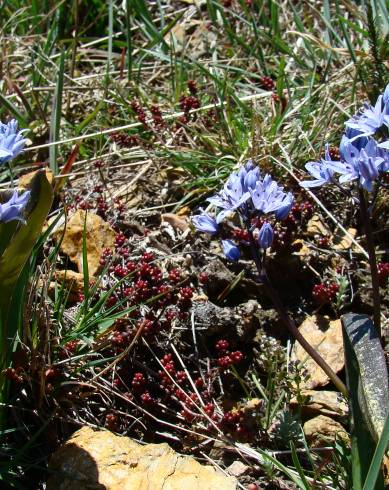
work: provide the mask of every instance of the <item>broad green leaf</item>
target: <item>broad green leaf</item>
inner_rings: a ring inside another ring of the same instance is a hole
[[[44,223],[51,206],[53,198],[53,193],[52,188],[46,177],[44,172],[37,174],[32,183],[30,200],[27,207],[26,225],[20,225],[14,233],[10,235],[12,238],[6,246],[3,245],[4,251],[0,258],[0,286],[1,290],[0,301],[0,315],[2,322],[2,329],[6,328],[9,308],[17,282],[25,264],[29,257],[35,243],[39,237]],[[6,224],[11,226],[13,222]]]
[[[374,325],[366,315],[358,315],[350,313],[342,317],[347,383],[350,394],[352,461],[353,490],[361,490],[369,469],[375,449],[375,444],[382,432],[388,411],[389,406],[387,389],[388,379],[384,355]],[[371,490],[383,488],[382,473],[378,482]]]

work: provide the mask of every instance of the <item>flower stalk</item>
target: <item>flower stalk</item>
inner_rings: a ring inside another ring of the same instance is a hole
[[[374,239],[371,225],[371,221],[369,212],[363,189],[359,187],[359,202],[360,212],[364,228],[367,249],[371,274],[373,303],[373,321],[378,333],[379,338],[381,338],[381,322],[380,313],[381,309],[380,304],[379,279],[376,256],[375,252]]]
[[[259,281],[263,286],[266,293],[272,302],[274,307],[283,323],[293,337],[297,340],[307,353],[322,369],[328,376],[339,391],[348,399],[348,391],[345,385],[337,375],[317,351],[316,349],[312,347],[300,332],[292,318],[288,314],[282,302],[278,293],[271,283],[266,271],[265,265],[261,259],[258,248],[256,245],[252,230],[249,223],[246,223],[246,227],[248,232],[251,253],[257,269]]]

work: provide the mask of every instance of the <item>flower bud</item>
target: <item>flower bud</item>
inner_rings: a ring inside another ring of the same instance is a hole
[[[289,192],[283,201],[283,204],[276,210],[275,215],[277,219],[282,220],[286,218],[289,213],[292,206],[294,200],[293,195]]]
[[[227,259],[234,262],[237,261],[240,257],[240,252],[237,246],[230,240],[222,240],[223,251]]]
[[[203,213],[203,214],[192,217],[192,221],[197,230],[210,234],[215,234],[218,230],[218,226],[216,220],[212,217],[205,213]]]
[[[269,223],[265,222],[259,231],[258,241],[261,248],[264,249],[270,248],[273,242],[274,234],[272,226]]]

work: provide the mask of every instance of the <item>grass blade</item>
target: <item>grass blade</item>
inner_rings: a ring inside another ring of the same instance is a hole
[[[61,116],[62,112],[62,105],[63,87],[64,75],[65,53],[63,50],[61,53],[58,72],[56,88],[54,94],[52,115],[51,119],[50,138],[50,142],[59,141]],[[59,171],[59,166],[57,161],[58,155],[58,145],[54,145],[50,147],[49,151],[50,169],[53,171],[54,175],[57,175]]]
[[[383,431],[378,443],[367,475],[363,488],[363,490],[369,490],[375,488],[376,483],[381,469],[381,465],[383,458],[385,454],[388,449],[389,437],[389,414],[388,415],[384,427]]]

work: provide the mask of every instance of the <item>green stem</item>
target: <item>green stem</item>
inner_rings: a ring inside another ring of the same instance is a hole
[[[367,250],[369,257],[372,284],[373,300],[373,321],[378,333],[379,338],[381,338],[380,298],[379,285],[379,281],[377,263],[375,251],[374,240],[371,224],[371,221],[365,197],[363,189],[359,187],[359,197],[360,211],[365,233]]]

